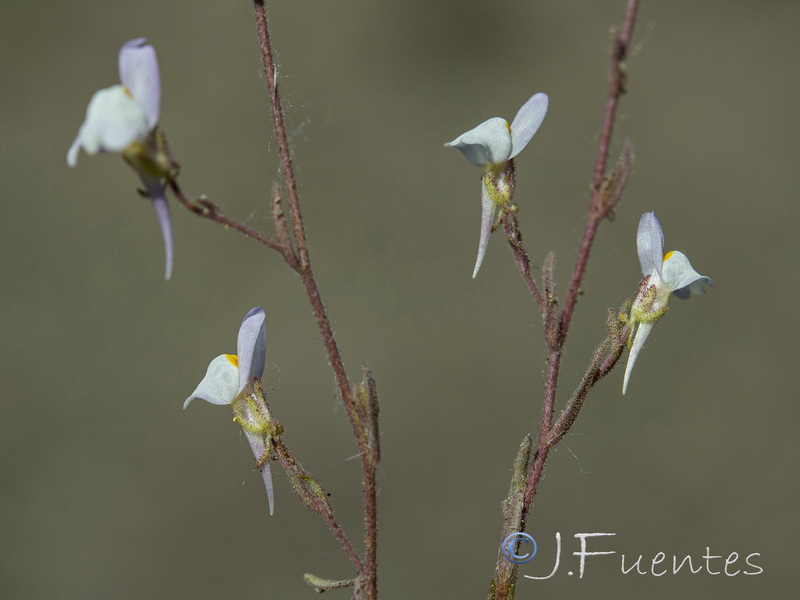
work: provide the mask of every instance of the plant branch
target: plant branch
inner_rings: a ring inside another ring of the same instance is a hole
[[[593,173],[589,211],[589,219],[579,249],[561,321],[561,338],[566,336],[594,240],[600,221],[609,213],[613,206],[603,212],[603,182],[605,177],[613,132],[620,98],[626,91],[625,63],[628,53],[639,4],[639,0],[629,0],[621,31],[613,33],[612,61],[609,77],[609,85],[604,116]]]
[[[552,423],[561,355],[572,313],[594,239],[600,222],[611,213],[621,199],[633,162],[632,144],[626,139],[622,156],[613,172],[606,178],[597,179],[598,168],[605,172],[611,136],[619,97],[623,91],[624,62],[638,6],[638,0],[629,0],[622,33],[615,37],[615,48],[613,54],[609,89],[603,131],[597,157],[589,217],[575,266],[569,292],[557,333],[552,331],[545,331],[550,349],[548,360],[542,416],[540,424],[537,450],[531,470],[524,497],[523,515],[527,515],[543,471],[549,450],[562,438],[577,417],[586,395],[591,387],[614,366],[622,350],[622,346],[609,320],[609,336],[597,349],[582,382],[555,427]],[[605,370],[599,375],[602,352],[614,343],[615,358],[605,365]]]
[[[561,440],[571,427],[575,421],[587,395],[591,388],[611,370],[619,359],[625,346],[629,330],[628,326],[621,328],[617,319],[617,314],[610,311],[608,319],[609,331],[607,338],[597,346],[590,363],[581,381],[555,424],[551,429],[545,441],[545,445],[552,447]]]
[[[620,98],[625,91],[625,65],[640,0],[629,0],[621,31],[614,34],[609,84],[603,121],[593,173],[588,218],[577,256],[560,320],[557,315],[558,305],[554,280],[554,258],[548,254],[543,270],[545,294],[543,298],[530,272],[530,260],[522,244],[516,217],[511,211],[504,211],[502,222],[519,270],[534,298],[544,321],[545,337],[549,349],[541,421],[539,425],[538,443],[530,464],[522,493],[516,474],[512,479],[512,489],[503,508],[507,526],[508,514],[514,514],[518,531],[524,531],[528,514],[541,479],[549,452],[565,435],[575,421],[591,387],[613,368],[620,356],[627,337],[627,328],[621,329],[615,315],[609,317],[607,337],[596,349],[582,380],[554,425],[553,418],[562,351],[597,231],[603,219],[610,216],[621,198],[633,163],[632,143],[626,140],[621,158],[613,172],[606,176],[611,143]],[[489,600],[510,600],[514,595],[518,575],[516,568],[509,568],[504,557],[499,555],[490,587]],[[503,534],[508,534],[504,525]]]
[[[277,141],[283,179],[287,189],[296,242],[302,269],[310,267],[309,262],[307,240],[305,233],[293,163],[287,135],[283,110],[278,89],[278,80],[274,62],[270,34],[267,22],[266,8],[263,0],[253,0],[256,19],[256,24],[262,51],[262,61],[268,93],[274,132]]]
[[[304,471],[288,448],[283,442],[280,436],[271,438],[272,447],[289,478],[294,492],[305,506],[323,518],[355,567],[360,576],[366,576],[364,564],[335,518],[326,493],[318,482]]]
[[[209,199],[203,196],[193,199],[186,196],[175,178],[169,178],[168,184],[178,200],[187,210],[201,217],[223,225],[225,228],[234,230],[271,248],[279,253],[293,269],[297,270],[297,259],[291,246],[271,238],[262,233],[228,217],[222,212],[220,208]]]
[[[377,494],[375,480],[377,462],[370,448],[370,424],[360,421],[356,403],[350,384],[311,266],[291,153],[289,146],[282,104],[278,89],[278,84],[264,0],[254,0],[253,2],[272,119],[277,142],[284,184],[286,188],[299,264],[296,270],[301,276],[305,290],[315,316],[350,424],[357,442],[362,462],[365,524],[366,567],[355,586],[357,596],[371,600],[377,600]],[[374,380],[371,380],[372,391],[375,391]],[[376,427],[373,435],[378,436]]]
[[[279,152],[282,178],[287,194],[292,226],[291,234],[284,211],[280,184],[273,187],[271,212],[277,240],[225,216],[215,204],[205,197],[191,199],[184,194],[174,176],[168,179],[168,184],[182,205],[195,214],[237,231],[279,252],[290,267],[300,275],[307,297],[312,308],[335,379],[359,449],[363,474],[365,533],[365,563],[357,554],[336,521],[326,500],[314,494],[322,488],[308,476],[295,475],[292,487],[309,508],[324,518],[357,569],[359,576],[358,581],[340,580],[356,587],[356,597],[371,600],[377,599],[377,499],[376,470],[380,455],[378,428],[377,388],[371,373],[365,367],[364,382],[355,388],[356,392],[366,388],[365,413],[360,415],[355,393],[351,386],[311,265],[295,175],[278,85],[264,0],[253,0],[271,114]],[[287,473],[292,478],[294,459],[278,441],[275,449]],[[324,580],[309,576],[318,583],[333,586],[334,580]]]
[[[500,538],[502,543],[508,536],[524,530],[524,519],[522,514],[523,496],[528,476],[528,468],[532,446],[532,440],[530,435],[526,435],[523,439],[514,462],[512,470],[512,480],[507,498],[502,502],[503,520],[503,525]],[[508,596],[509,590],[505,590],[499,595],[498,584],[502,586],[516,581],[517,577],[518,565],[507,560],[503,554],[502,547],[498,553],[495,576],[491,582],[489,599]]]
[[[502,213],[501,218],[506,239],[512,251],[517,267],[536,303],[543,318],[545,318],[545,301],[531,271],[531,261],[523,242],[516,211],[503,205],[501,208]]]
[[[358,433],[354,403],[351,393],[349,380],[323,303],[311,268],[291,154],[289,149],[282,107],[278,89],[265,8],[263,0],[254,0],[257,27],[262,49],[262,60],[265,71],[270,107],[280,155],[281,169],[287,191],[300,263],[297,270],[303,281],[306,293],[317,321],[335,378],[352,426],[359,441],[359,448],[363,455],[366,451],[366,442]]]

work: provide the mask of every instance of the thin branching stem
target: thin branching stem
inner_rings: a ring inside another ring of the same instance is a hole
[[[301,211],[293,163],[285,123],[284,114],[278,89],[279,84],[275,67],[265,5],[263,0],[254,0],[254,7],[256,19],[256,24],[262,51],[262,61],[273,123],[273,127],[276,137],[283,179],[287,189],[296,242],[302,268],[309,268],[308,248]]]
[[[254,8],[272,120],[278,146],[284,186],[286,187],[299,264],[297,271],[300,275],[319,328],[344,406],[358,445],[362,464],[365,520],[366,560],[366,570],[356,588],[361,596],[368,600],[377,600],[377,512],[376,465],[370,452],[367,429],[360,423],[348,376],[329,321],[311,266],[297,186],[278,84],[264,0],[253,0]]]
[[[312,479],[303,477],[302,469],[288,447],[279,439],[273,439],[273,449],[278,459],[289,476],[295,490],[302,498],[307,507],[322,517],[325,521],[351,561],[359,575],[363,577],[366,573],[364,564],[336,519],[327,498],[323,496],[322,490],[311,484]]]
[[[614,34],[612,53],[612,62],[609,74],[609,87],[593,173],[588,222],[581,241],[562,315],[560,336],[563,340],[566,336],[588,262],[589,255],[600,223],[607,213],[597,209],[602,201],[603,182],[605,178],[613,133],[620,99],[626,90],[625,62],[628,54],[639,5],[639,0],[628,0],[627,8],[622,28],[619,32]]]
[[[501,207],[502,213],[501,218],[506,239],[512,251],[518,269],[537,305],[543,318],[545,318],[545,301],[531,270],[531,259],[525,247],[520,230],[516,211],[505,207]]]
[[[272,217],[277,240],[228,217],[212,202],[204,197],[193,199],[185,195],[174,177],[168,179],[168,184],[182,205],[195,214],[241,233],[277,251],[300,277],[317,322],[330,365],[359,449],[363,474],[365,538],[365,555],[363,560],[355,551],[325,502],[312,509],[323,517],[356,568],[359,576],[357,580],[324,580],[310,576],[314,587],[330,585],[330,589],[352,585],[356,588],[354,599],[377,600],[377,495],[376,476],[377,464],[380,455],[376,411],[373,422],[363,423],[359,416],[350,383],[311,265],[298,191],[281,101],[264,0],[253,0],[254,8],[270,108],[278,149],[282,177],[287,196],[293,237],[289,232],[279,185],[274,185],[272,197]],[[370,373],[368,382],[374,406],[377,412],[377,392]]]
[[[620,97],[624,90],[624,64],[638,7],[639,0],[629,0],[621,34],[615,35],[609,88],[603,126],[594,171],[592,198],[588,220],[584,233],[555,343],[550,342],[551,348],[548,362],[542,418],[540,425],[538,454],[535,458],[525,496],[526,505],[532,501],[549,450],[556,441],[560,440],[575,420],[585,397],[589,390],[600,378],[595,376],[599,368],[598,349],[581,384],[573,397],[574,405],[568,413],[570,418],[561,422],[559,434],[553,437],[553,419],[561,351],[565,342],[567,331],[593,243],[600,223],[614,208],[620,199],[633,161],[631,143],[626,141],[623,155],[615,171],[606,179],[606,173],[610,142]],[[615,358],[603,374],[616,364]],[[522,513],[527,514],[528,505]],[[546,332],[549,341],[551,332]]]
[[[503,512],[519,515],[514,522],[505,521],[501,539],[513,532],[509,527],[518,527],[517,531],[524,531],[529,511],[541,480],[550,450],[564,437],[576,419],[586,397],[593,385],[608,373],[620,357],[627,335],[627,328],[621,331],[610,326],[608,336],[597,348],[583,378],[554,425],[553,421],[561,355],[588,262],[589,257],[600,223],[611,214],[622,195],[633,161],[632,145],[626,140],[622,156],[615,170],[607,176],[609,155],[619,101],[625,90],[625,66],[640,0],[628,0],[626,12],[620,32],[614,34],[608,93],[593,174],[587,223],[582,237],[563,309],[559,319],[554,313],[558,305],[553,278],[553,260],[549,257],[545,264],[545,293],[544,298],[530,273],[530,260],[521,241],[516,215],[507,212],[503,216],[504,229],[520,273],[531,292],[543,317],[548,354],[544,396],[537,446],[531,458],[523,493],[509,496]],[[500,553],[489,592],[489,600],[508,600],[514,596],[518,574],[517,569],[508,567],[507,559]]]
[[[274,128],[278,144],[282,175],[287,191],[300,264],[297,270],[303,280],[306,293],[317,321],[335,378],[353,428],[357,430],[356,423],[355,406],[352,398],[349,379],[339,350],[311,268],[300,204],[294,172],[293,162],[289,146],[278,87],[265,8],[263,0],[254,0],[257,27],[262,49],[262,59]],[[358,434],[360,452],[366,453],[366,443]]]
[[[553,325],[558,331],[546,331],[545,335],[550,347],[547,370],[543,408],[539,436],[539,450],[544,451],[539,458],[542,462],[546,459],[546,441],[552,439],[552,421],[555,403],[561,352],[564,345],[572,314],[599,225],[614,209],[621,198],[633,161],[632,144],[626,140],[622,156],[616,168],[609,176],[605,176],[607,166],[610,142],[620,97],[624,90],[624,64],[640,0],[629,0],[621,34],[615,36],[609,87],[603,126],[594,169],[592,196],[588,219],[573,272],[570,288],[559,323]],[[531,501],[543,469],[531,469],[531,477],[526,490],[526,503]],[[577,413],[588,390],[597,380],[592,375],[567,429],[577,417]],[[556,439],[563,437],[565,430]]]
[[[182,190],[176,179],[172,178],[167,182],[178,200],[186,209],[199,216],[220,224],[226,228],[234,230],[277,251],[293,269],[297,270],[297,260],[291,247],[273,239],[262,233],[226,216],[219,207],[205,197],[189,198]]]

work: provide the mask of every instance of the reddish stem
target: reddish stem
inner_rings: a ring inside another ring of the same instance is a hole
[[[545,321],[545,335],[549,350],[543,407],[537,446],[529,469],[521,502],[520,519],[514,525],[524,532],[528,514],[541,479],[549,452],[567,432],[574,422],[590,388],[612,368],[620,356],[627,330],[618,339],[612,334],[600,348],[615,345],[605,360],[598,349],[581,383],[556,424],[552,425],[561,355],[594,240],[600,223],[611,211],[619,200],[632,162],[632,151],[628,143],[620,166],[607,183],[606,176],[611,142],[620,98],[625,90],[624,62],[627,56],[640,0],[629,0],[621,32],[614,37],[608,92],[592,180],[592,188],[588,219],[578,252],[561,318],[548,319],[549,303],[557,302],[550,291],[544,301],[530,273],[530,261],[521,240],[515,217],[506,213],[503,218],[506,235],[515,257],[518,268],[535,299]],[[514,595],[518,569],[508,569],[504,556],[499,556],[490,590],[489,600],[506,600]],[[503,535],[514,533],[503,529]]]
[[[609,153],[619,101],[625,90],[625,73],[624,62],[627,57],[640,0],[629,0],[622,28],[614,37],[612,53],[612,63],[609,75],[609,87],[592,180],[592,189],[589,207],[589,219],[582,238],[562,316],[560,335],[562,342],[566,336],[588,262],[589,255],[601,220],[606,216],[607,211],[600,210],[602,202],[602,185],[606,173]]]
[[[358,445],[362,464],[365,520],[366,558],[366,573],[357,588],[366,600],[377,600],[377,494],[375,480],[376,466],[372,460],[368,443],[368,436],[359,422],[355,403],[347,374],[311,267],[293,165],[279,92],[264,0],[253,1],[272,118],[277,141],[283,177],[288,197],[299,261],[297,271],[301,276],[308,299],[312,307],[349,421]]]

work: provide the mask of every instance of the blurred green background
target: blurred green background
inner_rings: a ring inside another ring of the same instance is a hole
[[[3,190],[0,251],[0,595],[4,598],[311,598],[302,573],[335,578],[352,576],[347,561],[321,520],[297,503],[276,467],[276,513],[272,519],[246,444],[228,409],[201,404],[180,410],[213,356],[234,351],[239,321],[252,305],[267,310],[269,399],[299,460],[324,484],[351,539],[361,540],[360,477],[356,449],[300,282],[276,254],[173,205],[176,257],[173,281],[163,282],[163,247],[151,207],[135,193],[137,178],[118,156],[82,157],[74,171],[64,161],[93,91],[117,82],[117,51],[124,41],[144,35],[158,50],[163,84],[162,125],[181,164],[185,192],[208,195],[231,216],[269,232],[269,195],[278,170],[251,7],[247,2],[82,1],[5,3],[0,8],[0,180]],[[580,236],[605,95],[610,28],[623,18],[622,0],[379,2],[296,0],[268,5],[314,264],[341,348],[353,377],[367,361],[379,382],[384,452],[380,472],[380,590],[383,598],[484,598],[492,571],[512,461],[520,440],[539,421],[544,351],[538,317],[501,238],[493,237],[479,278],[471,280],[479,227],[479,170],[442,144],[492,115],[509,117],[536,90],[550,94],[550,113],[519,161],[518,200],[524,237],[537,265],[553,249],[563,296]],[[613,151],[619,153],[623,135],[633,139],[638,160],[616,219],[601,229],[564,357],[559,400],[567,398],[604,329],[605,311],[632,295],[639,280],[635,229],[642,212],[656,209],[670,248],[684,251],[717,285],[706,296],[672,304],[639,358],[627,395],[621,396],[622,367],[597,386],[572,431],[552,455],[528,524],[541,553],[520,572],[541,577],[551,571],[556,531],[563,537],[562,570],[548,581],[520,580],[517,598],[793,597],[799,591],[794,546],[798,533],[797,242],[800,147],[798,2],[660,0],[643,2]],[[620,556],[703,556],[708,546],[713,555],[751,554],[764,571],[759,576],[620,574]],[[582,580],[573,574],[579,532],[614,532],[589,548],[618,554],[590,558]]]

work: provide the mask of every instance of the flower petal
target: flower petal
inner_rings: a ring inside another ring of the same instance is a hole
[[[270,516],[273,516],[274,504],[274,492],[271,472],[270,461],[268,457],[264,460],[265,455],[267,451],[265,440],[263,435],[249,432],[243,429],[257,463],[263,462],[260,468],[268,499]]]
[[[67,155],[67,163],[69,167],[74,167],[76,166],[80,149],[82,146],[82,136],[80,131],[78,135],[73,142],[68,150]]]
[[[486,188],[486,183],[482,180],[481,190],[482,194],[481,202],[482,206],[481,224],[478,253],[476,262],[472,276],[473,280],[476,277],[480,268],[486,251],[493,223],[495,208],[496,204],[490,196]]]
[[[165,269],[165,279],[169,280],[171,276],[173,261],[173,239],[170,213],[168,204],[161,181],[156,178],[141,176],[146,187],[158,220],[164,242],[166,266]]]
[[[77,162],[79,149],[83,148],[87,154],[93,155],[99,152],[122,152],[134,142],[143,140],[149,133],[146,115],[141,105],[120,84],[97,91],[93,96],[88,105],[85,119],[74,142],[67,153],[68,166],[74,167]]]
[[[237,394],[251,383],[253,376],[261,379],[265,365],[266,353],[265,314],[262,308],[256,307],[248,312],[244,318],[238,334],[237,350],[239,358],[239,385]]]
[[[133,96],[142,106],[147,117],[149,131],[153,129],[158,122],[160,114],[160,82],[158,62],[154,48],[146,43],[145,38],[138,38],[128,42],[122,46],[119,55],[119,70],[121,83],[128,88]]]
[[[672,251],[667,254],[663,261],[663,279],[669,290],[678,297],[684,299],[688,298],[690,293],[701,294],[705,292],[702,283],[713,285],[713,281],[709,278],[701,275],[694,270],[688,259],[683,253],[676,251]]]
[[[454,147],[460,150],[470,162],[478,166],[497,165],[505,163],[511,155],[512,143],[510,128],[507,121],[499,117],[495,117],[485,121],[473,129],[466,132],[452,141],[443,145],[447,147]]]
[[[520,108],[511,125],[512,150],[509,158],[513,158],[519,154],[529,142],[540,126],[547,112],[549,99],[547,95],[543,93],[536,93]]]
[[[700,295],[704,294],[706,290],[703,284],[713,286],[714,284],[713,280],[705,276],[698,280],[694,282],[685,288],[677,290],[673,293],[681,292],[682,293],[687,290],[690,294]]]
[[[192,394],[184,402],[183,408],[186,409],[192,400],[201,399],[216,405],[231,404],[238,394],[239,372],[236,355],[220,355],[212,360],[203,379]]]
[[[663,254],[664,239],[663,231],[657,218],[654,212],[648,212],[643,214],[640,220],[637,232],[637,250],[641,268],[643,275],[650,275],[655,271],[661,278],[662,274]]]
[[[628,357],[623,383],[622,393],[625,395],[631,372],[645,341],[654,327],[654,323],[639,323],[635,335]]]

